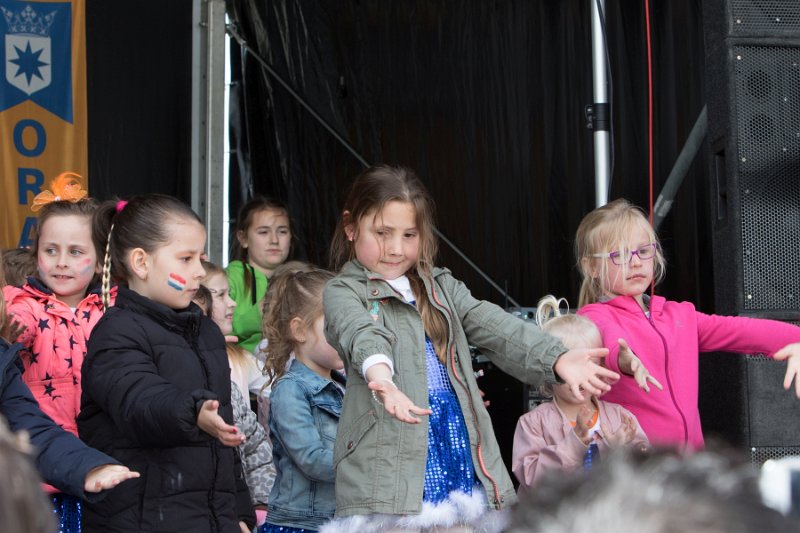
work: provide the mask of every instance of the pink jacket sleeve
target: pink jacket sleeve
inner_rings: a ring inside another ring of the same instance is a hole
[[[800,342],[800,328],[791,324],[772,320],[712,315],[697,312],[697,319],[699,350],[703,352],[718,351],[728,351],[747,354],[762,353],[770,357],[779,350],[789,344]]]
[[[512,471],[522,487],[530,488],[536,484],[546,472],[556,470],[570,471],[579,467],[588,448],[580,440],[551,403],[545,403],[519,418],[514,437],[512,460]]]

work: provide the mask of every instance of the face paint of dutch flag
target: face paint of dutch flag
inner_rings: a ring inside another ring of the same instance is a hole
[[[168,280],[168,285],[174,289],[178,291],[183,291],[185,288],[186,280],[174,273],[170,273]]]

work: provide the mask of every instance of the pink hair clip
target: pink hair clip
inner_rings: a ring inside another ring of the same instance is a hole
[[[118,213],[122,211],[125,207],[127,205],[128,201],[124,200],[119,200],[116,204],[116,212]]]

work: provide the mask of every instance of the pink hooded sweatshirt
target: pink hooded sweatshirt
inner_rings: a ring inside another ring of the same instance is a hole
[[[619,404],[630,410],[637,418],[652,444],[685,446],[691,449],[703,448],[704,443],[698,407],[698,380],[699,352],[723,351],[750,354],[763,353],[769,357],[788,344],[800,342],[800,328],[787,323],[770,320],[709,315],[697,311],[692,303],[668,301],[661,296],[654,296],[649,300],[650,314],[649,318],[632,296],[619,296],[607,301],[586,305],[578,311],[596,324],[602,335],[604,346],[610,350],[606,363],[610,369],[620,373],[618,362],[618,338],[624,338],[649,371],[664,387],[663,392],[651,386],[651,393],[646,393],[638,387],[632,376],[623,375],[602,400]]]

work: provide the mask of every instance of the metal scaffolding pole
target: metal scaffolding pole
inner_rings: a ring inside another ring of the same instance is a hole
[[[610,126],[611,112],[609,100],[608,71],[604,14],[605,10],[605,0],[589,0],[591,7],[592,52],[593,88],[593,103],[591,109],[591,124],[593,129],[596,207],[604,205],[608,202],[609,187],[611,180],[611,137]]]

